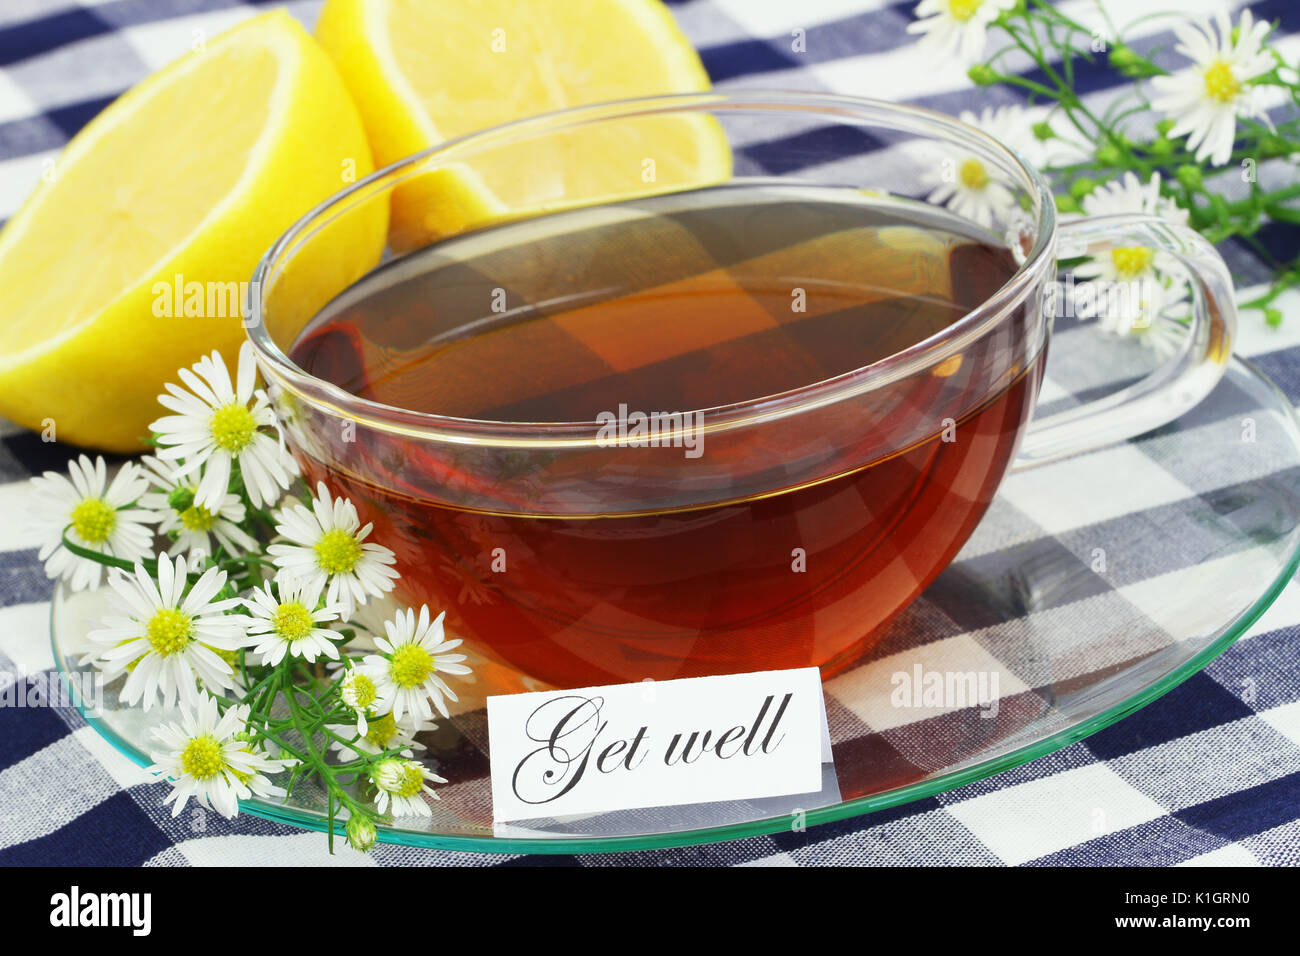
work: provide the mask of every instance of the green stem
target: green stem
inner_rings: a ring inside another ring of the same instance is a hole
[[[157,575],[157,563],[155,559],[141,559],[139,562],[132,562],[85,548],[71,541],[68,537],[68,531],[72,527],[70,523],[64,530],[62,537],[63,546],[76,556],[93,561],[106,566],[128,571],[134,571],[136,563],[141,564],[152,575]]]
[[[295,728],[302,738],[307,749],[306,760],[315,770],[326,787],[330,797],[328,821],[331,852],[333,847],[333,836],[336,820],[334,798],[351,813],[358,812],[361,808],[346,792],[336,779],[336,768],[332,768],[325,762],[324,755],[317,749],[314,737],[315,730],[325,730],[324,726],[314,725],[310,720],[304,720],[304,712],[297,699],[297,688],[287,674],[281,684],[284,696],[288,703]]]

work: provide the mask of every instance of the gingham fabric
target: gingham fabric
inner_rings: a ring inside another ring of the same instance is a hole
[[[56,707],[0,707],[0,864],[506,865],[528,863],[733,865],[908,864],[1039,864],[1046,863],[1295,865],[1300,859],[1300,588],[1292,581],[1267,613],[1226,653],[1164,698],[1088,739],[996,777],[891,810],[810,829],[699,847],[580,857],[510,857],[380,846],[366,857],[346,850],[330,857],[323,836],[244,815],[229,823],[207,813],[204,832],[170,818],[160,801],[165,791],[68,710]],[[209,36],[256,11],[231,0],[101,0],[80,5],[52,0],[5,0],[0,7],[0,218],[12,213],[68,138],[128,85],[187,50],[199,29]],[[928,62],[911,50],[911,2],[888,7],[879,0],[805,0],[798,4],[744,0],[686,0],[671,7],[720,88],[754,87],[823,90],[883,97],[951,111],[1014,100],[1008,92],[973,91],[958,64]],[[1275,478],[1264,461],[1207,463],[1201,473],[1163,457],[1159,438],[1108,450],[1088,465],[1099,474],[1121,469],[1145,490],[1142,514],[1115,513],[1104,500],[1027,479],[1014,509],[996,506],[976,539],[974,560],[995,563],[1029,540],[1077,553],[1080,530],[1120,522],[1137,529],[1181,498]],[[49,468],[62,470],[75,450],[4,425],[0,440],[0,689],[52,669],[48,621],[51,587],[19,527],[29,504],[24,479]],[[1254,359],[1294,401],[1300,400],[1300,295],[1281,302],[1288,318],[1280,330],[1267,329],[1255,312],[1245,316],[1237,351]],[[953,627],[962,616],[933,594],[916,608],[915,647],[975,648],[979,638]],[[838,745],[889,718],[844,707],[853,672],[828,684],[828,711]],[[1135,601],[1144,583],[1196,557],[1198,543],[1132,562],[1121,585]],[[1300,30],[1300,10],[1287,0],[1252,4],[1259,18],[1280,19],[1284,32]],[[1123,19],[1173,6],[1187,13],[1202,3],[1124,0]],[[1296,230],[1268,229],[1264,238],[1282,255],[1296,255]],[[1260,279],[1263,268],[1238,250],[1225,250],[1239,276]],[[1080,74],[1089,97],[1105,98],[1110,77],[1099,70]],[[1096,595],[1065,594],[1059,606],[1090,615]],[[1154,21],[1137,46],[1145,49],[1171,40]],[[310,28],[319,4],[290,3],[289,10]],[[1016,674],[1028,688],[1043,679],[1023,660]],[[1049,380],[1046,398],[1068,404],[1072,396]],[[1300,37],[1285,36],[1280,45],[1294,60]],[[793,30],[804,30],[804,52],[792,52]],[[907,735],[897,735],[894,751],[906,751]]]

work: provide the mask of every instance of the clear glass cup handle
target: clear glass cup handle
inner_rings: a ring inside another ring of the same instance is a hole
[[[1209,242],[1192,229],[1156,217],[1120,215],[1065,222],[1059,226],[1057,258],[1102,254],[1118,248],[1143,247],[1170,254],[1186,269],[1191,289],[1192,321],[1187,338],[1177,352],[1144,379],[1098,400],[1030,422],[1013,467],[1018,470],[1132,438],[1175,420],[1200,402],[1218,383],[1224,371],[1236,333],[1237,315],[1228,267]]]

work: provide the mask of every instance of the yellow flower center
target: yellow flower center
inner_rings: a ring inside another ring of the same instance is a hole
[[[371,678],[364,674],[356,674],[347,682],[350,693],[355,702],[353,706],[357,709],[365,709],[375,701],[377,694],[375,685]]]
[[[380,751],[388,749],[390,743],[397,734],[396,722],[391,713],[368,723],[365,739]]]
[[[1150,269],[1155,256],[1154,250],[1140,247],[1122,247],[1112,250],[1111,254],[1113,263],[1119,278],[1126,280],[1131,280],[1147,273]]]
[[[257,428],[257,424],[251,412],[245,406],[235,403],[231,403],[216,410],[210,421],[210,428],[214,439],[218,447],[233,454],[238,454],[250,443]]]
[[[338,528],[325,532],[314,548],[320,568],[330,574],[350,573],[355,567],[362,554],[362,547],[353,534]]]
[[[181,754],[181,768],[187,775],[197,780],[207,780],[217,775],[224,769],[225,763],[221,745],[212,735],[204,735],[190,740]]]
[[[179,518],[183,526],[190,531],[200,531],[205,532],[210,531],[216,520],[215,516],[202,506],[192,505],[179,513]]]
[[[974,190],[981,190],[987,186],[989,177],[984,166],[978,159],[968,158],[959,166],[959,177],[962,183],[966,188]]]
[[[965,22],[970,20],[975,14],[982,4],[983,0],[949,0],[949,8],[951,16],[956,20],[960,22]]]
[[[1242,89],[1242,84],[1235,76],[1229,64],[1222,60],[1217,60],[1205,70],[1204,79],[1206,94],[1209,98],[1221,103],[1230,103],[1238,96]]]
[[[272,615],[271,624],[277,635],[291,642],[307,637],[315,626],[311,612],[302,604],[298,602],[281,603]]]
[[[399,797],[408,798],[416,796],[422,791],[424,784],[424,779],[419,767],[412,762],[404,762],[395,775],[389,777],[387,781],[389,792]]]
[[[83,541],[93,544],[101,544],[107,539],[114,529],[117,519],[116,509],[100,498],[85,498],[72,511],[71,517],[74,530]]]
[[[434,670],[433,658],[427,650],[417,644],[409,643],[399,647],[394,651],[390,665],[390,673],[395,683],[402,688],[413,688],[422,684]]]
[[[154,651],[164,657],[183,651],[192,639],[193,627],[191,618],[182,611],[172,608],[163,608],[156,611],[146,626],[146,636]]]

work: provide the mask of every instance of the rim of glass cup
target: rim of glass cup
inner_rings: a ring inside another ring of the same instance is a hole
[[[676,113],[818,115],[841,125],[873,127],[940,140],[989,158],[1018,181],[1013,184],[1031,197],[1030,222],[1035,230],[1033,243],[1015,272],[997,292],[943,330],[874,363],[794,389],[709,408],[680,410],[695,413],[696,430],[711,433],[764,422],[815,409],[877,388],[943,362],[1003,320],[1052,263],[1056,224],[1055,205],[1047,181],[1008,147],[981,130],[937,111],[863,97],[783,91],[750,90],[663,95],[597,103],[546,113],[476,131],[413,154],[377,170],[322,202],[292,225],[259,260],[250,285],[246,332],[264,369],[270,369],[278,384],[326,411],[378,430],[428,440],[477,445],[575,447],[608,445],[601,422],[528,422],[465,418],[411,410],[366,399],[309,373],[291,361],[270,335],[265,321],[266,297],[282,265],[332,221],[410,179],[438,168],[437,161],[460,162],[485,146],[497,147],[544,134],[609,120]]]

